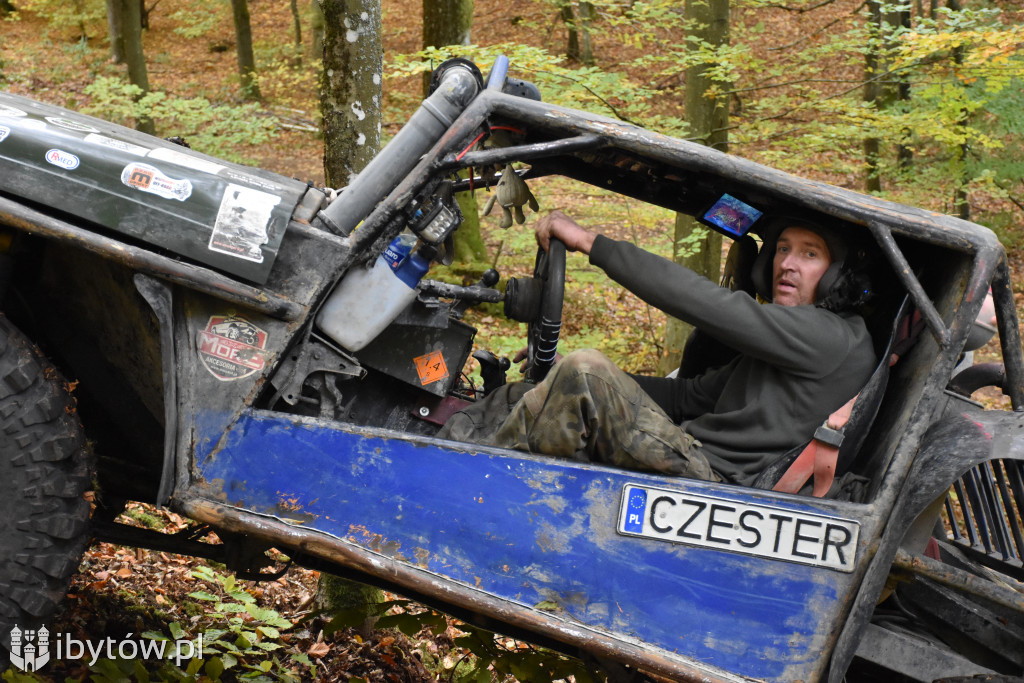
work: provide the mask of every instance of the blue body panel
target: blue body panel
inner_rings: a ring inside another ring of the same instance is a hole
[[[831,646],[830,636],[850,588],[853,575],[827,569],[618,534],[616,524],[624,484],[637,483],[715,496],[727,501],[769,503],[792,510],[821,512],[819,508],[749,489],[656,476],[498,451],[475,453],[443,448],[438,441],[408,439],[333,423],[250,411],[226,434],[197,434],[196,471],[200,493],[238,507],[292,521],[526,607],[557,612],[560,617],[620,638],[634,639],[745,676],[782,680],[807,679]]]

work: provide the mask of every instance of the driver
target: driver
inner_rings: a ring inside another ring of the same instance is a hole
[[[807,442],[819,424],[861,390],[877,363],[865,321],[853,311],[870,293],[865,277],[845,263],[850,248],[836,231],[799,219],[782,219],[766,230],[762,255],[755,264],[755,283],[761,268],[761,294],[771,302],[762,305],[746,293],[725,289],[683,266],[623,242],[587,230],[557,210],[537,222],[536,239],[545,250],[554,236],[564,242],[568,251],[580,251],[617,282],[656,308],[690,323],[740,352],[730,363],[690,379],[635,376],[623,372],[599,352],[587,349],[568,355],[536,386],[512,384],[453,416],[439,436],[485,443],[570,459],[750,486],[762,470],[788,451]]]

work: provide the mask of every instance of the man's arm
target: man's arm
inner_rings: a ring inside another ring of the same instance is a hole
[[[820,377],[832,372],[848,355],[855,336],[853,329],[841,316],[810,306],[762,305],[743,292],[733,292],[678,264],[628,243],[597,236],[590,253],[590,262],[605,271],[611,278],[646,302],[664,312],[693,324],[741,352],[789,372]]]

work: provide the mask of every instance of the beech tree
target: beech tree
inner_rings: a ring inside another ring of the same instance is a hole
[[[323,66],[320,85],[320,101],[323,120],[324,152],[324,169],[327,186],[343,187],[373,158],[380,146],[381,106],[383,63],[381,8],[379,0],[319,0],[324,23],[323,42]],[[369,606],[383,601],[383,593],[378,589],[323,573],[318,586],[316,600],[318,608],[328,610],[367,609],[361,629],[365,638],[375,619],[369,615]]]
[[[261,99],[261,95],[256,78],[256,67],[253,46],[250,17],[247,0],[231,0],[232,13],[236,36],[236,52],[242,92],[244,97],[251,99]]]
[[[324,168],[328,186],[342,187],[369,162],[379,149],[380,140],[383,57],[381,30],[381,12],[379,0],[321,0],[321,8],[324,16],[323,61],[320,90],[320,100],[325,144]]]
[[[125,59],[124,30],[123,23],[124,19],[123,4],[121,0],[106,0],[106,4],[108,23],[111,58],[116,64],[125,64]]]
[[[591,24],[596,17],[596,10],[592,2],[581,1],[563,0],[560,10],[560,15],[567,28],[567,35],[566,58],[590,67],[595,62],[591,37]]]
[[[147,66],[142,43],[142,17],[140,3],[136,0],[107,0],[108,22],[110,29],[111,52],[115,57],[119,54],[126,65],[130,83],[138,87],[141,91],[140,98],[150,91]],[[144,116],[137,119],[136,129],[151,134],[155,134],[155,125],[151,118]]]

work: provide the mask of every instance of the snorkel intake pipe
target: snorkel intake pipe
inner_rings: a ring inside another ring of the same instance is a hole
[[[480,72],[473,63],[463,59],[452,59],[441,64],[431,79],[436,85],[432,92],[393,139],[355,178],[343,191],[340,197],[319,213],[314,222],[330,232],[347,237],[379,202],[385,198],[414,167],[473,100],[483,87],[483,79]]]

